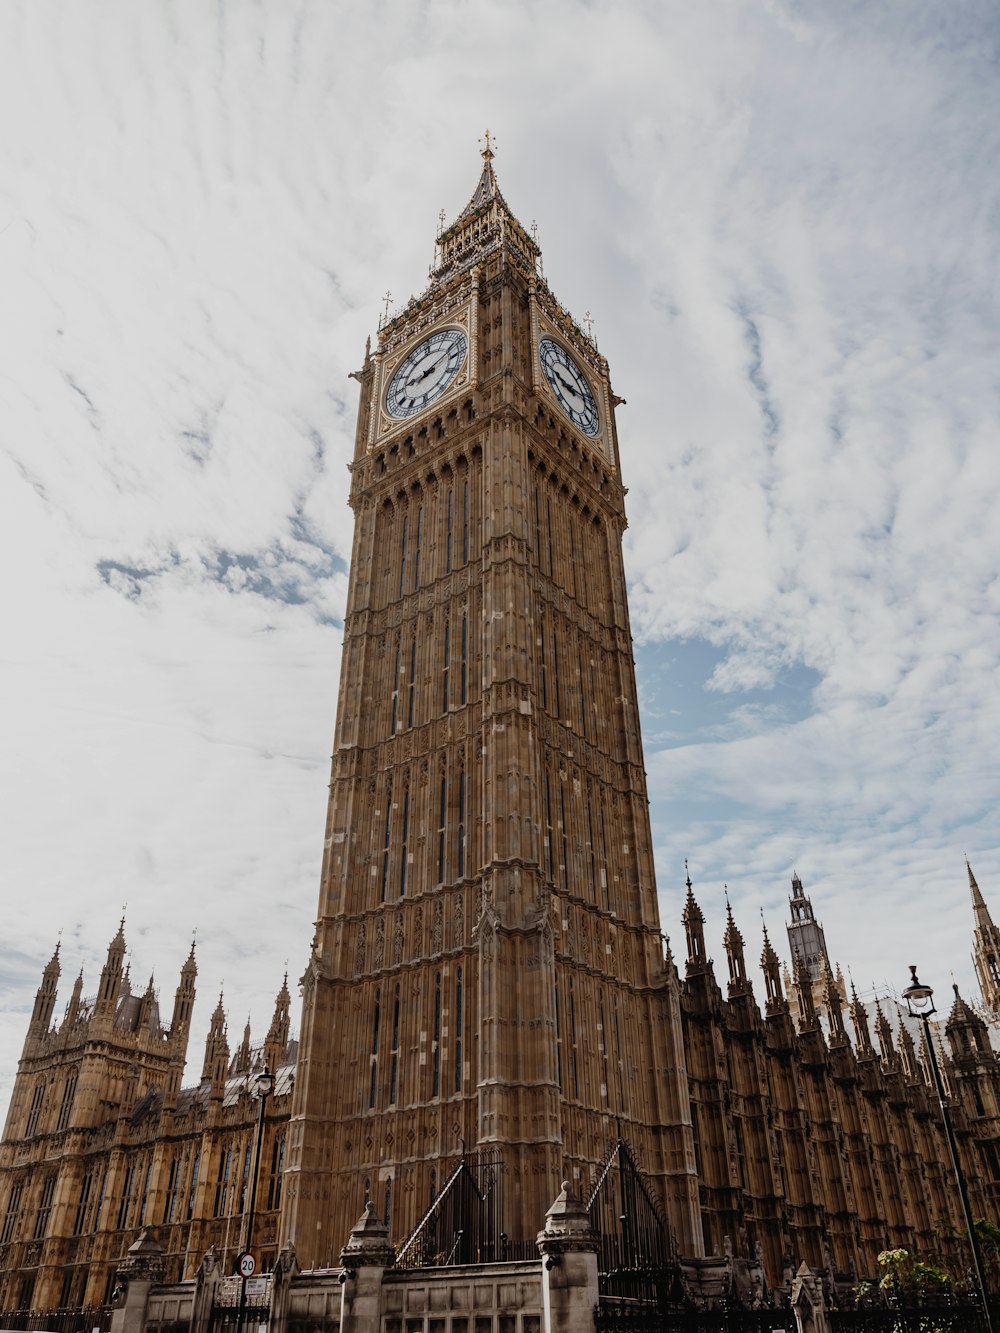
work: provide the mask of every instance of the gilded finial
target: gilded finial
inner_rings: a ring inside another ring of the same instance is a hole
[[[383,297],[383,305],[384,303],[383,315],[379,327],[381,328],[388,320],[388,315],[389,309],[392,299],[391,291],[387,290]]]
[[[585,312],[584,319],[586,327],[586,332],[589,339],[593,340],[593,318],[589,310]]]
[[[490,162],[495,154],[495,139],[491,137],[491,132],[487,127],[484,138],[479,140],[482,145],[485,141],[485,145],[481,150],[481,154],[486,162]]]

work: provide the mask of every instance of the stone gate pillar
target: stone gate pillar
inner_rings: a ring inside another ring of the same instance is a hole
[[[595,1325],[594,1313],[599,1299],[597,1255],[597,1238],[590,1228],[589,1216],[580,1197],[574,1192],[569,1182],[564,1181],[560,1193],[547,1212],[544,1229],[538,1234],[537,1243],[542,1259],[543,1333],[594,1333]]]
[[[340,1333],[371,1333],[381,1327],[382,1280],[385,1269],[393,1264],[396,1255],[388,1239],[388,1229],[375,1214],[373,1204],[369,1201],[341,1254],[341,1263],[344,1269],[342,1277],[342,1299]]]
[[[791,1292],[791,1305],[795,1315],[798,1333],[830,1333],[830,1325],[825,1306],[821,1281],[803,1261],[793,1280]]]
[[[162,1282],[165,1270],[163,1249],[144,1227],[135,1242],[129,1248],[125,1258],[117,1270],[118,1285],[116,1289],[111,1324],[111,1333],[143,1333],[146,1322],[150,1291],[154,1283]]]

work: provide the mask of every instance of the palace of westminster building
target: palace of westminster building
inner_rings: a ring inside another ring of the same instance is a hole
[[[753,1262],[776,1290],[804,1263],[838,1283],[876,1274],[878,1252],[895,1246],[947,1258],[963,1222],[926,1057],[890,999],[866,1008],[834,968],[800,880],[793,878],[786,964],[765,934],[762,996],[749,980],[740,928],[726,907],[723,976],[712,965],[703,915],[689,880],[683,910],[684,956],[665,947],[659,917],[622,552],[624,493],[608,364],[543,280],[539,248],[502,199],[487,141],[481,177],[465,210],[440,234],[429,288],[383,326],[364,359],[350,493],[355,525],[316,933],[305,965],[300,1039],[292,1039],[290,990],[282,983],[266,1039],[230,1046],[221,998],[212,1018],[198,1080],[182,1087],[197,972],[194,949],[183,964],[168,1019],[153,989],[132,991],[122,927],[112,939],[94,996],[78,981],[58,1018],[59,949],[43,970],[0,1148],[0,1310],[83,1309],[107,1302],[124,1254],[146,1227],[162,1248],[168,1281],[192,1278],[213,1245],[227,1269],[240,1249],[258,1115],[252,1079],[265,1066],[277,1077],[264,1117],[253,1247],[266,1270],[289,1244],[304,1271],[332,1267],[366,1203],[398,1249],[427,1222],[465,1161],[492,1161],[504,1188],[493,1253],[527,1254],[563,1181],[586,1202],[616,1151],[633,1161],[676,1261],[729,1253]],[[1000,1223],[1000,1070],[989,1035],[1000,1014],[1000,937],[970,869],[981,1004],[956,997],[942,1031],[940,1056],[975,1214]],[[444,1251],[459,1245],[462,1231],[435,1237]]]

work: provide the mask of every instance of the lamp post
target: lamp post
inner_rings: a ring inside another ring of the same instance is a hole
[[[267,1099],[274,1089],[275,1079],[266,1066],[256,1077],[256,1094],[259,1100],[259,1111],[255,1137],[254,1156],[251,1177],[249,1202],[247,1212],[242,1253],[252,1253],[252,1241],[264,1124]],[[240,1299],[236,1333],[243,1333],[246,1304],[246,1275],[241,1273]]]
[[[958,1188],[977,1281],[982,1299],[983,1314],[987,1333],[993,1333],[993,1328],[988,1289],[986,1284],[982,1256],[973,1221],[964,1174],[961,1167],[956,1140],[946,1099],[944,1087],[930,1031],[929,1020],[936,1011],[931,988],[920,983],[916,973],[916,965],[910,965],[911,983],[903,992],[909,1015],[922,1021],[932,1072],[949,1148],[953,1170]]]

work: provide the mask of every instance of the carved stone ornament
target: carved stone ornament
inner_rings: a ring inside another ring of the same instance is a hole
[[[374,964],[374,969],[379,970],[383,967],[385,948],[385,925],[384,918],[379,920],[376,933]]]
[[[163,1282],[165,1270],[165,1257],[163,1249],[151,1234],[149,1227],[144,1227],[136,1240],[129,1248],[123,1261],[117,1270],[119,1276],[124,1282],[138,1281]]]
[[[569,1181],[563,1181],[560,1193],[547,1212],[544,1229],[537,1236],[537,1244],[541,1254],[555,1256],[567,1253],[593,1251],[597,1249],[598,1238],[591,1229],[589,1215],[582,1199],[574,1191]]]
[[[394,966],[400,964],[403,956],[404,942],[404,929],[403,925],[402,912],[398,912],[396,916],[393,937],[393,948],[392,957]]]
[[[359,974],[363,973],[365,969],[367,932],[365,922],[361,922],[358,928],[356,944],[355,965],[355,974]]]
[[[348,1271],[363,1266],[388,1267],[395,1262],[395,1252],[389,1241],[388,1227],[380,1220],[375,1212],[373,1201],[369,1200],[362,1215],[351,1231],[349,1239],[341,1254],[341,1263]]]

